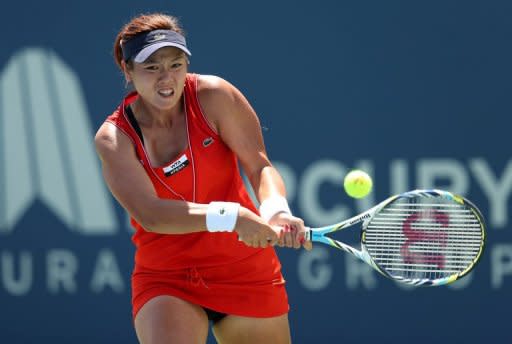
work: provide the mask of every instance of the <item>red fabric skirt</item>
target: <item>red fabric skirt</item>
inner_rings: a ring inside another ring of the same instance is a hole
[[[287,294],[285,288],[285,281],[281,273],[281,266],[273,248],[258,250],[255,254],[233,263],[211,267],[193,267],[185,269],[162,271],[150,270],[140,266],[136,266],[132,275],[132,307],[133,320],[146,302],[157,296],[164,295],[170,295],[218,312],[235,315],[251,317],[274,317],[287,313],[289,309]]]

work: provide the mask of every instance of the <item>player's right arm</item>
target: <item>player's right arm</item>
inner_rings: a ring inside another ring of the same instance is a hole
[[[102,164],[102,172],[107,185],[113,195],[128,213],[142,226],[148,231],[165,234],[179,234],[205,231],[206,216],[208,205],[176,200],[162,199],[158,197],[151,181],[136,155],[134,145],[128,136],[111,123],[105,121],[99,129],[95,137],[95,145]],[[263,247],[267,245],[267,238],[271,239],[271,244],[275,243],[278,239],[275,231],[258,216],[244,207],[240,207],[235,229],[243,240],[248,244],[255,247]]]

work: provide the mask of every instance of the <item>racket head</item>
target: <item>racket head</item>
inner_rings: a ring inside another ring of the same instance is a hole
[[[376,269],[384,275],[397,281],[413,285],[436,286],[451,283],[468,274],[476,265],[482,255],[485,244],[485,224],[483,216],[475,205],[463,197],[446,191],[433,189],[411,191],[394,196],[381,203],[371,217],[364,222],[361,234],[362,251],[367,253]]]

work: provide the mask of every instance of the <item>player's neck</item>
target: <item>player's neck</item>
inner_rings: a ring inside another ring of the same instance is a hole
[[[184,114],[183,107],[181,102],[172,108],[170,109],[160,109],[144,102],[143,100],[138,99],[130,105],[137,121],[141,127],[152,127],[171,128],[175,122],[179,122],[178,121]]]

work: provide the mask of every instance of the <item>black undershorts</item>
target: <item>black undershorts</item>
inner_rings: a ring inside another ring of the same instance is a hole
[[[210,321],[214,323],[214,324],[221,320],[228,315],[224,313],[217,312],[213,310],[206,308],[202,307],[205,311],[209,320]]]

